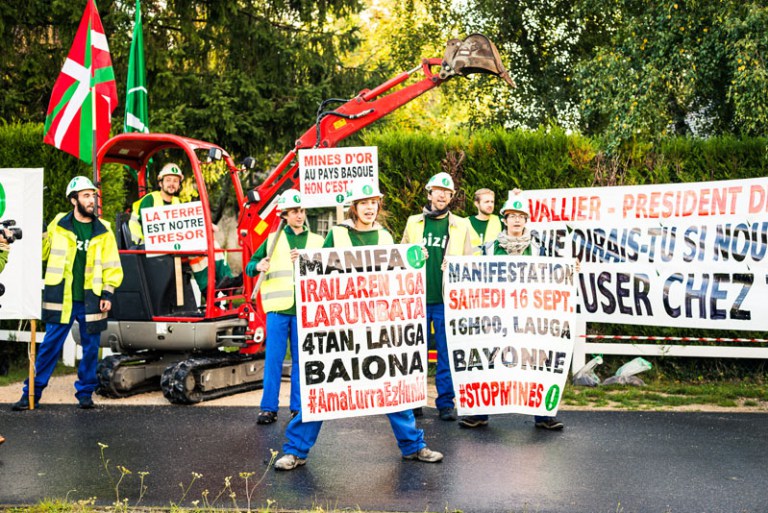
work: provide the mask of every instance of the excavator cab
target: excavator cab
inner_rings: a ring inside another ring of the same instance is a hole
[[[225,182],[237,208],[242,209],[247,202],[240,180],[241,171],[226,151],[214,144],[169,134],[119,134],[100,147],[97,167],[99,174],[104,164],[119,164],[133,170],[139,199],[155,189],[160,163],[171,156],[184,170],[187,191],[195,197],[177,207],[183,211],[194,209],[197,218],[187,220],[197,239],[203,240],[204,247],[196,251],[147,249],[148,245],[138,244],[129,224],[130,213],[118,215],[114,228],[125,278],[122,286],[116,290],[107,330],[102,333],[102,345],[120,353],[106,358],[99,365],[100,393],[110,396],[128,395],[163,386],[166,396],[174,402],[194,402],[206,398],[206,393],[258,388],[261,377],[254,362],[263,352],[265,319],[257,314],[257,306],[251,299],[253,280],[246,278],[240,283],[217,276],[217,268],[227,257],[237,261],[243,270],[259,241],[255,234],[233,249],[222,249],[215,241],[211,210],[211,200],[203,171],[209,164],[225,171],[217,183]],[[218,365],[219,359],[229,365],[242,358],[242,368],[236,367],[235,372],[203,375],[203,367]],[[181,372],[175,367],[183,362],[188,370],[181,385],[176,381]],[[206,359],[205,365],[189,366],[190,358]],[[229,346],[233,352],[221,351]],[[146,240],[152,236],[144,232]]]

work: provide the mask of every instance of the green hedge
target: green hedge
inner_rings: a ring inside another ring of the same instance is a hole
[[[92,177],[92,167],[72,156],[49,145],[43,143],[43,123],[19,123],[0,126],[0,168],[44,168],[43,219],[47,223],[59,212],[71,210],[72,206],[65,196],[66,187],[71,178],[78,175]],[[113,166],[102,171],[103,218],[113,223],[117,213],[121,210],[125,194],[122,169]]]
[[[460,215],[476,214],[472,199],[475,190],[485,187],[495,190],[498,208],[512,188],[545,189],[615,185],[690,182],[760,177],[768,174],[768,138],[741,139],[730,137],[704,139],[674,138],[665,140],[658,146],[639,144],[627,148],[617,157],[606,157],[600,140],[567,134],[558,129],[532,131],[495,129],[459,133],[448,137],[384,130],[366,132],[361,137],[363,144],[378,147],[381,186],[385,196],[386,224],[397,238],[402,232],[408,215],[417,213],[426,202],[425,184],[431,175],[441,171],[448,171],[456,181],[457,193],[453,208]]]

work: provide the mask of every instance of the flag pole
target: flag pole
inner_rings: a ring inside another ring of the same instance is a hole
[[[36,319],[32,319],[31,322],[30,344],[29,357],[29,374],[28,399],[31,411],[35,409],[35,379],[36,371],[35,367],[36,357]]]
[[[101,193],[100,184],[97,180],[97,127],[96,104],[96,88],[92,81],[91,89],[92,117],[92,171],[93,177],[92,182],[96,185],[95,212],[96,217],[100,217],[101,213]],[[93,78],[94,75],[94,68],[92,64],[91,74]]]

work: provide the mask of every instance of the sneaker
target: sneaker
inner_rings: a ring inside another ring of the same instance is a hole
[[[460,427],[467,428],[475,428],[485,426],[487,426],[489,422],[487,418],[479,416],[465,416],[460,419],[459,422]]]
[[[275,462],[274,466],[276,470],[281,470],[286,471],[295,469],[296,467],[304,465],[306,463],[306,459],[299,458],[295,455],[291,454],[286,454]]]
[[[299,413],[299,410],[291,410],[290,414],[290,418],[291,420],[296,417]]]
[[[419,408],[415,408],[412,410],[414,417],[422,417],[423,415],[423,408],[421,407],[417,407]]]
[[[91,409],[95,408],[95,405],[91,397],[92,396],[82,396],[78,398],[78,407],[81,409]]]
[[[257,418],[257,424],[264,425],[271,424],[277,421],[277,416],[278,418],[277,412],[267,411],[260,411]]]
[[[457,418],[456,414],[453,408],[443,408],[439,410],[439,418],[444,421],[455,421]]]
[[[14,411],[25,411],[30,409],[30,405],[28,395],[23,395],[20,400],[15,403],[13,403],[11,409]],[[38,408],[40,399],[35,397],[35,408]]]
[[[564,428],[564,424],[555,417],[547,417],[545,419],[535,423],[535,427],[538,428],[550,430],[560,430]]]
[[[403,456],[403,459],[408,460],[416,460],[424,462],[433,463],[440,462],[443,458],[443,454],[439,452],[430,450],[428,447],[424,447],[415,453]]]

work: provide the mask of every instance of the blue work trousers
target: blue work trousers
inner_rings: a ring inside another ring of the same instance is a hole
[[[447,344],[444,309],[444,304],[427,304],[426,319],[427,333],[430,333],[429,327],[431,323],[434,330],[434,335],[436,343],[437,359],[436,380],[437,397],[436,400],[436,406],[438,410],[449,408],[454,408],[454,401],[455,395],[452,381]]]
[[[287,342],[290,338],[291,356],[292,363],[291,370],[290,411],[300,411],[300,401],[299,378],[297,316],[272,312],[268,312],[266,318],[266,350],[262,399],[260,405],[262,411],[277,412],[279,407],[279,396],[281,384],[283,362],[286,356]]]
[[[39,399],[43,391],[47,386],[58,360],[63,346],[75,320],[77,320],[79,327],[83,355],[78,368],[78,379],[75,383],[76,397],[90,397],[98,386],[98,380],[96,372],[100,342],[100,333],[88,334],[86,328],[84,303],[75,301],[72,306],[72,314],[69,324],[46,323],[46,331],[37,354],[35,366],[35,398]],[[29,385],[28,379],[24,381],[23,396],[28,395]]]
[[[423,430],[417,428],[413,413],[411,409],[387,414],[391,426],[399,448],[403,456],[414,454],[426,446]],[[323,423],[323,421],[303,422],[301,411],[288,425],[286,429],[287,442],[283,446],[283,451],[287,454],[292,454],[302,459],[307,458],[310,449],[314,446]]]

